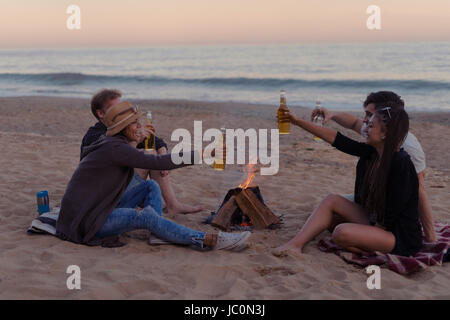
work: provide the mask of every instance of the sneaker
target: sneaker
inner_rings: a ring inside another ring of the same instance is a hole
[[[252,233],[247,231],[240,233],[233,233],[219,232],[216,245],[214,248],[216,250],[221,250],[240,251],[246,248],[246,243],[251,234]]]

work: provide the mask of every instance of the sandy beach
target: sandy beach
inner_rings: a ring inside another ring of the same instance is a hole
[[[306,247],[304,254],[293,254],[280,258],[273,256],[269,251],[293,237],[319,202],[330,193],[352,193],[357,159],[339,152],[327,144],[315,142],[311,135],[295,127],[289,136],[280,136],[280,170],[276,176],[256,176],[252,184],[259,186],[266,204],[278,215],[285,214],[281,229],[253,231],[248,250],[240,253],[211,251],[202,252],[175,245],[151,246],[147,244],[148,232],[143,230],[126,234],[122,239],[128,245],[118,248],[87,247],[63,241],[48,235],[29,236],[26,231],[36,214],[36,191],[49,190],[51,207],[58,206],[67,184],[79,161],[81,139],[86,131],[96,121],[90,111],[88,99],[40,97],[0,98],[0,144],[2,148],[0,179],[0,299],[450,299],[450,264],[432,267],[410,276],[402,276],[383,267],[381,275],[381,290],[369,290],[366,285],[367,275],[365,270],[346,263],[336,255],[322,252],[317,248],[317,240],[330,235],[326,231]],[[203,128],[275,128],[276,106],[202,102],[178,100],[134,101],[144,109],[152,110],[158,134],[172,147],[176,144],[169,139],[175,128],[185,128],[193,132],[193,120],[203,120]],[[410,113],[410,129],[420,141],[427,156],[426,186],[436,222],[450,222],[449,184],[450,180],[450,113]],[[170,175],[178,198],[185,203],[205,206],[205,210],[197,214],[168,216],[179,223],[204,231],[214,231],[213,227],[202,223],[221,203],[227,191],[241,183],[243,166],[231,164],[221,173],[204,164],[172,171]],[[81,268],[81,290],[68,290],[66,286],[66,267],[76,264]],[[293,112],[305,118],[309,117],[311,109],[295,107]],[[356,139],[356,134],[342,130]]]

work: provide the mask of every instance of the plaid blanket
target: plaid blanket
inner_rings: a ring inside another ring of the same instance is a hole
[[[30,226],[26,231],[30,234],[47,234],[56,235],[56,223],[59,216],[60,208],[56,207],[50,212],[44,213],[33,220]]]
[[[439,223],[435,223],[435,228],[438,239],[436,243],[424,243],[423,247],[415,256],[407,257],[390,254],[385,254],[380,252],[356,254],[347,251],[337,245],[329,238],[320,240],[318,246],[321,251],[328,252],[333,252],[342,258],[345,262],[365,267],[371,265],[387,265],[388,268],[400,274],[410,274],[424,269],[429,266],[440,265],[445,261],[448,261],[450,252],[450,225],[446,225]]]

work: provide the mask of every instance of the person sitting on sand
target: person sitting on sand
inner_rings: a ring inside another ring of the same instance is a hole
[[[414,165],[417,173],[419,184],[419,208],[418,206],[420,220],[423,227],[425,238],[427,242],[436,242],[436,236],[430,203],[425,186],[425,168],[426,170],[425,155],[421,145],[415,136],[409,131],[402,147],[409,154]],[[351,129],[364,136],[364,132],[370,117],[375,113],[375,103],[382,104],[391,101],[396,102],[392,105],[404,108],[404,102],[399,95],[390,91],[380,91],[369,94],[363,104],[365,112],[365,116],[363,120],[359,119],[351,114],[344,112],[331,111],[324,108],[314,109],[310,119],[314,119],[319,113],[323,115],[323,124],[326,124],[329,120],[333,120],[337,123],[346,128]],[[348,195],[348,199],[353,201],[353,195]]]
[[[134,174],[134,168],[141,168],[151,170],[170,170],[189,165],[184,163],[177,165],[172,162],[171,154],[161,155],[146,154],[133,147],[128,143],[140,141],[141,127],[138,119],[144,114],[128,102],[120,102],[110,107],[104,116],[103,121],[107,128],[106,134],[92,144],[83,148],[80,162],[69,183],[62,199],[59,217],[56,226],[56,235],[62,239],[82,244],[112,246],[119,245],[118,236],[123,233],[137,229],[146,229],[159,238],[172,243],[237,251],[244,249],[251,232],[235,233],[209,233],[193,230],[162,217],[161,195],[152,181],[145,181],[125,192]],[[135,208],[144,202],[144,208],[140,210]],[[195,152],[191,151],[191,164],[193,161]]]
[[[298,118],[292,112],[287,112],[291,122],[328,142],[339,150],[359,158],[356,170],[355,193],[355,203],[339,195],[328,195],[308,219],[296,236],[288,242],[274,250],[273,254],[278,256],[289,250],[295,250],[301,252],[306,244],[323,231],[327,229],[332,230],[332,238],[335,243],[351,252],[380,252],[408,256],[413,255],[419,251],[422,245],[422,234],[418,216],[418,180],[414,165],[409,156],[401,147],[409,130],[409,118],[403,108],[393,107],[393,103],[375,104],[374,114],[368,122],[366,143],[357,142],[332,129],[315,125],[311,122]]]
[[[176,213],[181,214],[186,214],[198,212],[204,209],[202,206],[192,206],[179,202],[175,194],[173,187],[169,178],[167,169],[159,171],[142,169],[137,168],[130,184],[131,187],[142,182],[148,178],[154,179],[160,186],[164,200],[166,204],[167,213],[172,214]],[[108,109],[115,104],[120,102],[122,95],[119,90],[103,89],[94,95],[91,100],[91,111],[98,121],[95,125],[89,128],[82,141],[81,150],[86,146],[90,145],[99,139],[102,135],[106,134],[107,129],[104,123],[104,116]],[[156,152],[161,155],[167,153],[167,145],[160,137],[155,137]],[[142,141],[136,146],[140,149],[144,148]]]

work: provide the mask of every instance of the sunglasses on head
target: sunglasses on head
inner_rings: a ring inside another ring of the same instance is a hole
[[[379,110],[382,111],[387,111],[389,117],[391,120],[391,115],[389,110],[393,109],[390,107],[385,107]]]

